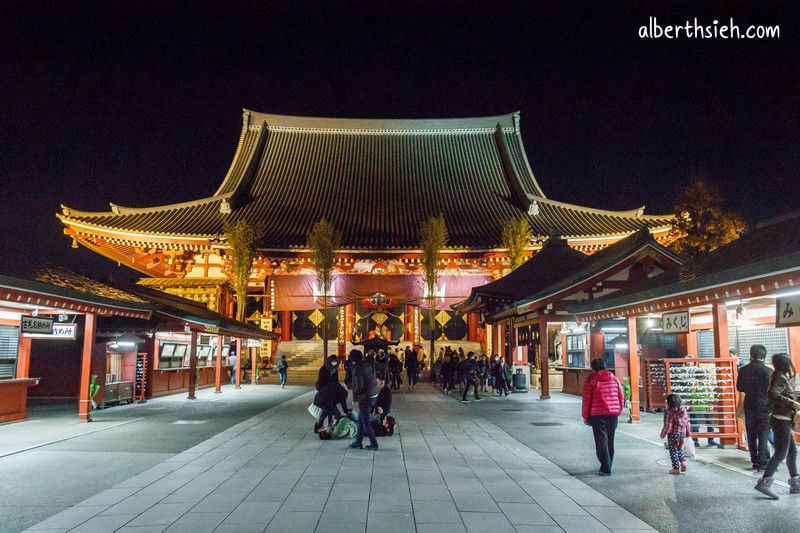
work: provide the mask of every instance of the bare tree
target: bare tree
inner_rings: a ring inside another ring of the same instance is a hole
[[[438,277],[438,270],[442,251],[446,245],[448,237],[447,227],[443,215],[436,217],[429,217],[420,227],[419,233],[420,239],[420,247],[422,251],[424,268],[424,280],[427,293],[429,312],[429,323],[431,335],[430,344],[430,361],[434,362],[435,352],[435,331],[436,284]]]
[[[331,285],[336,251],[341,245],[341,234],[335,227],[324,218],[315,224],[307,236],[307,246],[311,251],[311,262],[316,274],[319,287],[322,293],[323,303],[323,353],[326,360],[328,356],[328,322],[327,318],[328,302],[328,295]]]

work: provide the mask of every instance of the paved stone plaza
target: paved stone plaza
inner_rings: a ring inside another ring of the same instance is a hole
[[[423,384],[416,393],[396,394],[393,410],[401,423],[394,437],[380,438],[380,451],[348,450],[346,441],[319,441],[312,431],[313,420],[305,410],[313,397],[306,387],[282,391],[272,386],[246,387],[237,392],[226,386],[223,396],[204,391],[196,405],[175,397],[162,430],[190,432],[207,424],[185,424],[192,419],[210,419],[210,409],[223,416],[226,406],[235,412],[246,399],[272,397],[275,406],[236,422],[177,453],[158,455],[149,467],[130,467],[130,474],[79,500],[41,522],[29,522],[30,531],[466,531],[684,531],[729,529],[787,531],[798,502],[785,497],[777,503],[757,499],[748,474],[693,461],[689,475],[675,478],[666,474],[666,455],[662,450],[630,432],[631,427],[621,423],[614,477],[597,477],[590,432],[578,421],[578,399],[557,394],[551,402],[539,402],[537,393],[524,394],[465,405]],[[48,460],[43,447],[1,458],[4,462],[30,454]],[[145,420],[101,431],[110,434]],[[158,440],[160,430],[151,422],[152,439]],[[161,409],[158,400],[147,404],[150,409]],[[0,435],[15,426],[0,426]],[[634,429],[646,433],[646,423]],[[176,425],[175,415],[186,419]],[[52,478],[53,487],[63,484]]]

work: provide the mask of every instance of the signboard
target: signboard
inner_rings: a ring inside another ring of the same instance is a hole
[[[135,372],[135,396],[140,402],[145,400],[146,378],[146,363],[147,353],[137,353]]]
[[[800,295],[788,297],[778,298],[776,301],[776,327],[786,327],[800,325]]]
[[[52,323],[52,334],[28,333],[23,334],[24,337],[29,338],[43,339],[64,340],[72,340],[76,339],[77,333],[77,324],[73,323]]]
[[[673,313],[666,313],[662,314],[662,325],[664,334],[671,334],[690,333],[690,327],[689,310]]]
[[[21,315],[21,333],[53,335],[53,318],[46,316],[37,316]]]

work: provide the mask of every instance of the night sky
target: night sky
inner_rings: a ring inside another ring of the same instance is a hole
[[[229,1],[213,3],[6,2],[0,5],[0,178],[0,241],[4,253],[18,247],[79,270],[112,271],[116,264],[84,249],[72,250],[55,215],[61,203],[83,210],[107,210],[109,201],[133,208],[186,201],[211,195],[223,178],[237,145],[243,107],[270,113],[320,116],[413,118],[493,115],[520,110],[523,138],[534,173],[548,197],[597,208],[628,209],[646,205],[648,214],[668,212],[677,191],[697,174],[720,186],[730,207],[752,221],[799,207],[800,141],[800,3],[728,2],[494,2],[425,2],[359,3],[359,8],[343,9],[344,3],[255,3],[242,8]],[[780,40],[641,40],[637,31],[652,15],[665,25],[698,18],[702,24],[731,17],[740,25],[781,25]]]

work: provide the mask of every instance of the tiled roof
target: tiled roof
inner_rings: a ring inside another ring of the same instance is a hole
[[[634,289],[623,290],[605,297],[577,304],[570,310],[576,313],[588,313],[613,309],[638,303],[751,279],[765,277],[778,272],[800,269],[800,212],[774,219],[771,223],[760,224],[740,238],[731,242],[696,260],[687,263],[683,266],[646,280]]]
[[[453,308],[464,308],[468,305],[474,306],[479,300],[485,301],[492,308],[500,304],[509,304],[526,297],[561,280],[585,266],[591,260],[589,256],[570,247],[565,239],[555,237],[547,240],[540,251],[531,258],[505,276],[491,283],[473,288],[469,298]]]
[[[541,252],[504,277],[490,284],[474,288],[469,299],[457,305],[463,307],[469,304],[474,307],[478,296],[490,301],[494,299],[495,307],[499,303],[508,309],[518,307],[544,299],[590,279],[610,269],[643,249],[650,247],[667,258],[674,264],[683,264],[683,258],[661,245],[654,239],[647,229],[643,228],[635,233],[589,256],[571,249],[559,240],[547,241]]]
[[[491,249],[499,246],[502,227],[508,220],[527,217],[536,236],[545,236],[556,232],[566,237],[623,236],[645,226],[655,229],[669,226],[670,216],[644,216],[640,210],[617,212],[584,208],[548,199],[535,180],[522,145],[518,114],[462,119],[422,120],[329,119],[272,115],[245,111],[243,128],[234,161],[215,195],[192,202],[135,210],[114,205],[111,212],[89,213],[65,208],[61,218],[68,224],[77,224],[85,230],[104,229],[122,233],[209,238],[219,237],[226,221],[244,218],[259,225],[264,232],[261,248],[283,250],[304,245],[308,231],[323,216],[342,230],[345,249],[414,249],[418,247],[418,226],[427,216],[443,214],[449,228],[449,248]]]

